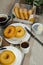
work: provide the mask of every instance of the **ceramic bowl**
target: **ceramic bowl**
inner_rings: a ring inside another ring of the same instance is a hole
[[[0,14],[0,24],[3,25],[7,23],[10,19],[11,17],[6,14]]]
[[[43,30],[43,25],[40,23],[34,23],[32,26],[32,30],[37,34],[42,34]]]

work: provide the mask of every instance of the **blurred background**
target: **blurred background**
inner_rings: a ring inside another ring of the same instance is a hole
[[[0,13],[5,13],[8,14],[9,13],[9,9],[10,11],[12,6],[13,8],[14,3],[19,2],[19,3],[23,3],[33,6],[33,5],[36,6],[36,14],[38,14],[38,15],[43,13],[43,0],[9,0],[11,1],[7,0],[0,0]],[[7,10],[7,13],[6,12]]]
[[[32,7],[33,5],[36,6],[36,14],[38,14],[38,15],[43,13],[43,0],[23,0],[19,2],[24,3],[31,5]]]

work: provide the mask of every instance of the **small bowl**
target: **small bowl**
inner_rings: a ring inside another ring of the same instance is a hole
[[[32,26],[32,30],[37,34],[42,34],[43,30],[43,25],[40,23],[34,23]]]
[[[1,25],[5,24],[9,21],[11,17],[6,14],[0,14],[0,23]]]
[[[28,42],[26,41],[25,41],[21,43],[20,46],[21,51],[25,54],[29,52],[30,46]]]

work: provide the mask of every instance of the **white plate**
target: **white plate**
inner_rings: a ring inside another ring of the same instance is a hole
[[[14,37],[10,39],[5,38],[5,40],[12,44],[19,44],[24,41],[28,41],[30,38],[30,34],[28,34],[27,30],[26,33],[24,37],[20,38],[16,38]],[[22,26],[24,29],[25,27],[28,28],[30,31],[30,29],[27,25],[20,23],[14,23],[9,26]]]
[[[33,23],[27,20],[23,20],[16,17],[12,20],[22,23],[29,24],[33,24]]]
[[[21,22],[29,24],[32,24],[32,22],[27,21],[29,20],[24,20],[17,18],[15,13],[14,10],[15,4],[12,10],[12,14],[16,17],[13,19],[18,22],[18,20],[21,24]],[[20,8],[26,8],[27,10],[32,9],[32,6],[27,4],[19,4]]]
[[[3,47],[8,49],[4,49],[6,50],[10,50],[15,54],[16,58],[15,62],[10,65],[20,65],[22,61],[24,56],[22,52],[18,49],[16,47],[10,46],[7,46]],[[0,54],[2,51],[2,50],[0,50]],[[4,50],[3,50],[3,51],[4,51]]]

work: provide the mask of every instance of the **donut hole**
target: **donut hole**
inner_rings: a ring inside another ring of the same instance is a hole
[[[8,53],[4,58],[4,59],[8,59],[9,57]]]
[[[20,32],[21,32],[21,30],[17,31]]]
[[[11,31],[11,29],[9,29],[8,33],[12,32]]]

